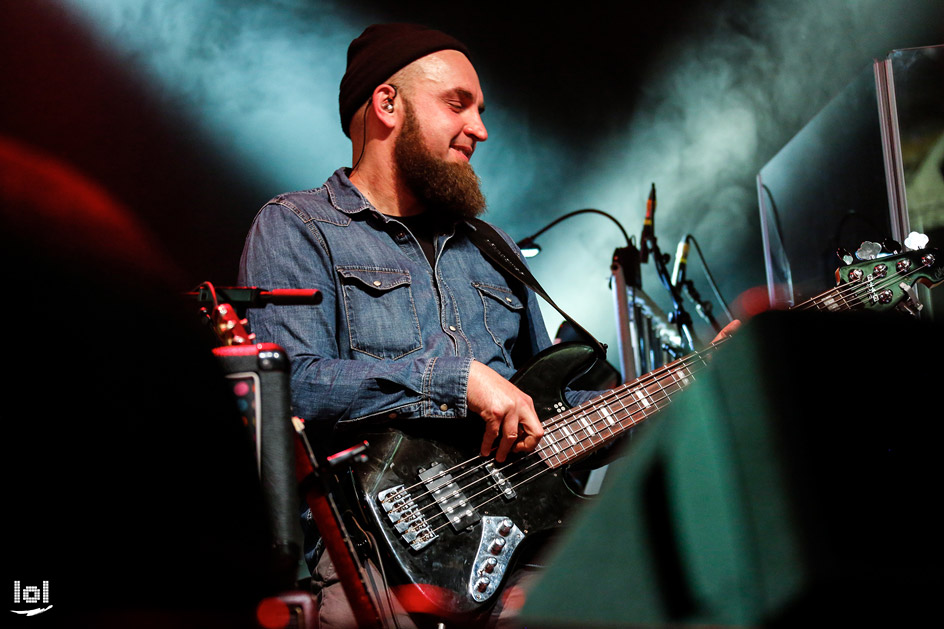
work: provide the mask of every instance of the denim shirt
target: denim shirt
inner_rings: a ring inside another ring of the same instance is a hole
[[[471,361],[478,360],[507,378],[526,360],[550,344],[536,294],[496,269],[464,235],[467,226],[461,223],[435,241],[435,265],[431,266],[416,239],[402,222],[378,212],[349,180],[345,169],[340,169],[320,188],[276,196],[258,212],[247,238],[240,265],[239,284],[268,290],[280,288],[316,288],[324,295],[320,305],[274,306],[249,311],[249,324],[259,340],[281,345],[291,357],[293,413],[325,428],[355,428],[362,421],[419,418],[462,418],[467,416],[466,392]]]

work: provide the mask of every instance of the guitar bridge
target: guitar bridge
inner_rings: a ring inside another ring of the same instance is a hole
[[[403,489],[403,484],[378,493],[377,499],[381,507],[387,514],[395,529],[413,550],[420,550],[433,541],[437,536],[408,492]]]

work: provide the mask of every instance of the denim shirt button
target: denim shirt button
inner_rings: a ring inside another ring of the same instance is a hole
[[[458,329],[455,326],[451,325],[449,327],[450,332],[451,331],[455,331]]]
[[[391,419],[396,419],[398,415],[397,412],[391,412],[388,414],[388,418]]]
[[[378,287],[381,286],[382,282],[379,280],[375,280],[374,282],[373,280],[373,285],[378,286]]]
[[[449,408],[447,404],[443,404],[441,405],[440,406],[440,410],[445,412],[449,410]]]

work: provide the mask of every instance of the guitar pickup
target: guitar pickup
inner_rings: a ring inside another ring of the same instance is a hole
[[[495,467],[493,462],[486,463],[485,468],[496,488],[505,500],[513,500],[516,496],[516,494],[511,483],[507,480],[500,470]]]
[[[469,504],[468,499],[455,482],[451,474],[446,472],[443,465],[434,463],[429,469],[421,470],[419,477],[424,483],[427,489],[455,532],[459,532],[477,522],[477,513]]]

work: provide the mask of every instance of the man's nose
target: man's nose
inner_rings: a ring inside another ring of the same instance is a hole
[[[487,130],[479,112],[474,111],[471,118],[467,123],[463,131],[478,142],[483,142],[487,140],[488,136]]]

